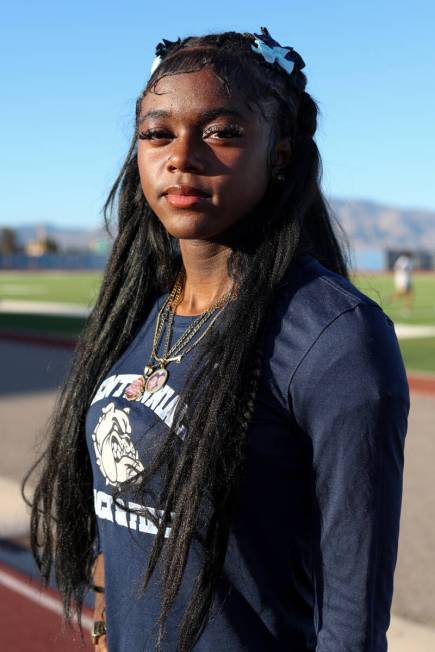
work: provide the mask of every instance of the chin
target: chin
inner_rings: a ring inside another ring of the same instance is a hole
[[[188,240],[206,240],[214,237],[226,230],[225,226],[221,223],[217,225],[215,220],[208,215],[185,211],[178,213],[174,213],[169,216],[165,216],[165,219],[161,219],[162,224],[168,233],[173,237],[177,239]]]

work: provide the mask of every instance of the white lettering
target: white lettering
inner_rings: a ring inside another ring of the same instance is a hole
[[[116,385],[118,376],[113,375],[102,382],[98,390],[91,403],[91,405],[100,400],[108,397]]]
[[[112,507],[113,500],[111,496],[101,491],[97,491],[95,495],[95,511],[98,516],[103,519],[113,522]]]
[[[146,517],[147,512],[156,517],[160,520],[163,512],[152,507],[145,507],[133,502],[128,501],[128,508],[131,512],[125,510],[114,502],[112,496],[102,491],[98,491],[94,489],[94,497],[95,511],[97,516],[102,519],[107,520],[115,524],[141,532],[151,534],[157,534],[157,528],[150,518]],[[165,538],[168,537],[171,531],[171,527],[167,526],[165,530]],[[122,499],[118,498],[115,501],[121,505],[125,504]],[[170,517],[173,518],[174,514],[173,512]]]
[[[180,397],[177,395],[166,406],[164,410],[165,415],[163,419],[166,424],[170,427],[171,427],[173,421],[175,409],[179,401]]]
[[[125,504],[123,500],[118,497],[114,503],[115,522],[120,525],[124,527],[128,527],[127,518],[127,512],[121,507],[117,503],[123,506]]]
[[[155,408],[155,412],[163,421],[166,413],[165,405],[174,394],[174,390],[170,386],[166,385],[162,388],[163,395],[162,393],[162,399],[159,403]]]
[[[153,394],[146,391],[139,400],[143,404],[151,409],[168,427],[172,426],[175,410],[180,398],[178,394],[174,396],[175,392],[168,384]],[[138,378],[138,374],[118,374],[105,379],[101,384],[92,401],[91,404],[110,396],[119,397],[123,394],[126,386]],[[179,426],[176,433],[183,439],[187,431],[185,426]],[[184,406],[183,415],[185,410],[188,406]]]
[[[144,400],[144,405],[145,405],[154,411],[158,404],[159,404],[166,394],[166,386],[154,393],[147,393],[148,395],[145,401]]]
[[[140,505],[132,502],[128,502],[128,508],[136,511],[129,513],[129,527],[135,530],[139,529],[139,531],[143,532],[147,532],[147,522],[143,514],[136,513],[140,511],[144,512],[144,508]]]

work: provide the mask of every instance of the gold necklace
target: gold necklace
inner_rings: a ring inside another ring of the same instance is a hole
[[[144,368],[144,373],[127,386],[122,396],[128,400],[139,400],[145,392],[154,393],[158,391],[166,384],[169,374],[167,367],[170,362],[180,363],[183,357],[199,344],[224,309],[232,294],[232,290],[217,301],[205,312],[192,322],[170,349],[169,349],[176,309],[182,299],[185,277],[183,268],[178,275],[171,292],[159,312],[157,316],[152,349],[149,362]],[[166,328],[164,351],[162,355],[157,355],[164,329]],[[196,334],[208,320],[208,325],[193,343],[192,340]]]

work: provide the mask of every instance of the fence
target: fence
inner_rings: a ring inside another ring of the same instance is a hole
[[[84,252],[76,253],[59,253],[45,254],[37,257],[28,255],[23,253],[7,254],[0,254],[0,269],[7,270],[28,270],[30,271],[63,269],[68,270],[100,270],[104,268],[107,260],[107,255]]]

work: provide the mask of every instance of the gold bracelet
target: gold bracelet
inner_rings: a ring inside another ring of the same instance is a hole
[[[99,639],[101,636],[106,634],[106,629],[105,622],[101,620],[98,620],[93,622],[93,628],[92,626],[91,636],[92,642],[95,646],[97,644]]]

